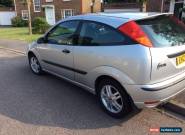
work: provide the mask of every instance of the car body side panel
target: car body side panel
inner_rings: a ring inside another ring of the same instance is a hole
[[[46,44],[39,44],[37,48],[38,51],[41,57],[42,65],[44,65],[44,68],[51,71],[63,76],[64,76],[72,80],[74,80],[74,72],[63,67],[66,67],[73,68],[73,46],[64,45]],[[68,54],[66,54],[61,51],[65,50],[66,49],[70,51],[70,53]]]
[[[156,83],[167,80],[185,72],[185,63],[178,66],[176,64],[176,60],[177,56],[173,57],[174,58],[169,58],[170,55],[179,54],[177,53],[184,52],[185,50],[185,45],[181,46],[168,47],[162,48],[151,48],[152,62],[151,82],[152,83]]]
[[[108,76],[115,79],[116,80],[122,83],[122,84],[133,83],[134,83],[132,79],[128,77],[129,76],[125,74],[118,69],[114,68],[116,67],[102,66],[100,66],[93,69],[94,70],[89,71],[87,75],[83,75],[76,73],[75,76],[76,81],[82,83],[95,90],[95,82],[98,77],[104,76]]]
[[[87,72],[87,74],[83,74],[75,73],[75,80],[80,83],[82,83],[90,87],[94,88],[94,83],[98,76],[105,75],[114,77],[120,81],[125,84],[146,84],[150,82],[151,59],[150,53],[148,48],[145,47],[140,45],[124,45],[122,46],[75,46],[74,49],[74,64],[75,68],[80,69],[86,72]]]
[[[41,58],[39,52],[37,50],[37,46],[38,46],[37,42],[32,42],[34,43],[29,44],[26,51],[28,52],[26,52],[28,56],[29,51],[30,52],[31,52],[36,56],[40,63],[41,63]]]

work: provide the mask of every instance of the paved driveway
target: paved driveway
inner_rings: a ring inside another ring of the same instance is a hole
[[[0,135],[35,135],[39,134],[46,135],[76,134],[93,135],[100,135],[98,134],[107,135],[145,135],[149,134],[149,128],[154,127],[179,126],[185,129],[185,124],[184,124],[177,120],[160,113],[155,110],[150,109],[139,112],[134,111],[134,112],[124,119],[118,120],[112,118],[108,116],[101,110],[95,97],[89,93],[63,80],[57,78],[51,75],[35,76],[29,69],[26,57],[0,48]]]
[[[4,39],[0,39],[0,47],[4,47],[13,49],[18,50],[24,52],[26,51],[26,47],[28,46],[28,43],[24,41],[12,40]]]

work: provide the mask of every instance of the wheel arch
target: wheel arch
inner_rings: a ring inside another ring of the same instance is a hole
[[[27,56],[28,57],[28,61],[30,59],[31,56],[35,56],[38,60],[40,62],[41,65],[41,61],[40,60],[39,54],[33,50],[30,50],[28,51]],[[41,66],[42,66],[42,65]]]
[[[37,57],[37,58],[40,62],[40,56],[38,52],[34,49],[33,50],[29,50],[27,53],[27,57],[30,58],[30,56],[34,56]]]
[[[123,84],[121,86],[125,87],[124,86],[124,84],[135,84],[133,80],[125,73],[114,67],[106,66],[100,66],[95,68],[89,72],[88,73],[86,78],[87,80],[87,84],[88,82],[89,86],[95,89],[97,85],[97,82],[99,82],[99,80],[106,78],[113,79],[119,82],[119,84]]]
[[[98,77],[95,81],[95,90],[97,94],[97,89],[101,81],[107,79],[113,80],[117,82],[123,89],[124,91],[125,89],[125,92],[129,95],[127,91],[124,87],[120,82],[121,81],[119,81],[113,77],[108,75],[102,75]]]
[[[95,94],[97,95],[98,90],[97,92],[98,88],[98,86],[102,80],[107,79],[113,80],[117,82],[123,89],[126,94],[127,94],[129,98],[132,102],[133,103],[134,103],[132,98],[128,91],[127,90],[120,82],[120,81],[111,76],[107,75],[102,75],[98,77],[95,81]]]
[[[36,56],[33,51],[29,51],[28,54],[28,58],[30,58],[32,56]]]
[[[102,75],[98,77],[97,78],[95,81],[95,89],[97,94],[97,89],[101,81],[105,79],[112,79],[116,81],[122,86],[121,83],[120,83],[114,78],[110,76],[106,75]]]

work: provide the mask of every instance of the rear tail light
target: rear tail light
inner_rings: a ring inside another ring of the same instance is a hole
[[[150,40],[143,30],[142,29],[136,22],[132,21],[128,22],[122,25],[118,28],[121,32],[128,36],[132,39],[139,43],[140,44],[141,44],[147,47],[153,47],[153,46]]]

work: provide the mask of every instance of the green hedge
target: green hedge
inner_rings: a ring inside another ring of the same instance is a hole
[[[50,26],[47,22],[45,18],[37,17],[33,20],[32,28],[33,26],[33,33],[36,34],[42,34],[46,32],[50,27]]]
[[[23,20],[22,18],[17,16],[17,17],[12,18],[11,23],[12,21],[12,26],[15,27],[24,27],[28,26],[28,21],[27,20]]]

